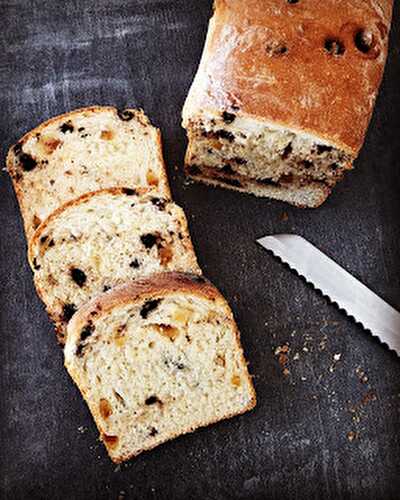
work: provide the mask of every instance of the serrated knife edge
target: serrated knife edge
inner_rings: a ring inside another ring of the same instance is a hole
[[[284,235],[267,236],[256,241],[287,264],[310,284],[357,322],[383,343],[400,355],[400,313],[330,258],[313,245],[303,238],[297,235],[284,234]]]

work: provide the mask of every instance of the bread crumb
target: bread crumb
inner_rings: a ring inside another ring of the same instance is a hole
[[[339,353],[333,355],[333,363],[329,368],[329,372],[332,373],[335,371],[336,367],[336,365],[341,358],[341,354]]]
[[[361,404],[364,406],[368,404],[369,402],[378,400],[377,399],[377,397],[374,391],[370,390],[364,395],[361,401]]]
[[[287,213],[288,212],[283,212],[281,216],[281,221],[285,222],[288,221],[289,217]]]
[[[347,439],[351,442],[352,442],[356,439],[358,438],[358,433],[357,433],[353,431],[349,431],[347,434]]]
[[[281,368],[284,376],[289,376],[290,372],[288,368],[289,358],[288,353],[290,352],[290,348],[288,344],[287,344],[280,346],[276,347],[274,352],[275,356],[278,356],[278,361]]]
[[[288,353],[290,349],[288,344],[286,344],[282,346],[277,346],[275,349],[274,354],[276,355],[280,355],[282,353]]]
[[[367,383],[369,379],[367,374],[366,373],[361,367],[357,367],[355,371],[355,372],[358,377],[360,381],[360,382],[365,384]]]

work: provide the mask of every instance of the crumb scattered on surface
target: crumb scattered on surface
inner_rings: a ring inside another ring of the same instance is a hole
[[[284,344],[286,345],[279,346],[275,348],[274,354],[278,357],[278,361],[281,368],[284,376],[288,376],[290,373],[289,368],[288,370],[289,357],[288,355],[290,351],[289,344]]]
[[[361,401],[362,406],[366,406],[369,402],[378,400],[377,399],[377,396],[375,392],[372,390],[370,390],[364,395]]]
[[[351,404],[349,401],[348,411],[350,412],[353,424],[357,426],[361,423],[362,419],[366,418],[367,414],[366,413],[366,408],[369,403],[377,400],[377,396],[375,390],[369,389],[356,404]],[[357,432],[355,437],[359,438],[360,433]]]
[[[354,440],[358,438],[358,433],[354,431],[350,431],[347,433],[347,437],[348,441],[353,442]]]
[[[281,216],[281,221],[285,222],[288,221],[289,217],[287,212],[283,212]]]
[[[335,371],[337,363],[339,362],[341,358],[341,354],[339,353],[333,355],[333,362],[330,366],[329,368],[329,372],[332,373]]]
[[[87,431],[87,427],[83,426],[79,426],[77,430],[78,430],[78,432],[82,434],[86,432]]]
[[[300,382],[306,382],[318,386],[323,392],[323,396],[331,397],[331,374],[337,370],[344,368],[343,362],[344,354],[338,350],[338,346],[334,347],[333,342],[334,334],[339,333],[340,322],[323,320],[309,325],[309,329],[306,332],[288,328],[290,335],[283,339],[279,335],[271,334],[272,339],[280,339],[275,341],[273,352],[280,366],[282,374],[285,376],[291,375],[290,382],[293,386]],[[339,404],[338,401],[331,399],[331,402]],[[281,344],[277,346],[278,342],[282,342]]]
[[[319,343],[319,350],[321,351],[325,351],[328,339],[327,335],[324,335],[322,339]]]
[[[284,344],[286,345],[276,347],[275,352],[274,350],[275,355],[278,355],[282,353],[288,353],[290,349],[288,344]]]
[[[360,367],[357,367],[355,371],[356,374],[361,382],[365,384],[368,383],[369,378],[365,371]]]

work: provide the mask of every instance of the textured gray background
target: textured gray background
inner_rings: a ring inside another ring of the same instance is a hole
[[[200,57],[212,0],[107,0],[88,1],[17,0],[0,2],[0,116],[1,160],[4,164],[6,150],[20,135],[48,117],[81,106],[96,104],[142,106],[155,124],[162,128],[171,184],[176,200],[185,207],[201,266],[231,302],[242,331],[243,342],[260,401],[254,412],[175,440],[120,467],[110,464],[85,405],[62,367],[62,355],[42,306],[34,293],[18,209],[9,179],[3,171],[0,176],[0,399],[0,496],[7,499],[101,499],[105,498],[218,499],[360,499],[389,500],[400,499],[400,361],[253,242],[266,233],[296,232],[310,239],[400,310],[400,177],[400,110],[399,5],[395,13],[390,56],[374,119],[356,168],[319,211],[300,211],[280,204],[196,185],[187,186],[175,165],[181,165],[186,141],[180,125],[180,110]],[[274,349],[289,342],[289,376],[284,376]],[[333,354],[341,354],[341,360],[334,363]]]

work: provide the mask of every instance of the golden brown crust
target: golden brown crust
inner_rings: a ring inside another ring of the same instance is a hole
[[[199,114],[228,111],[300,132],[306,132],[322,138],[353,156],[357,155],[362,145],[383,73],[386,58],[393,0],[366,0],[359,2],[348,0],[326,0],[322,2],[303,0],[293,3],[283,0],[246,0],[216,0],[214,17],[211,21],[201,64],[185,105],[184,122],[185,126]]]
[[[172,199],[172,196],[169,184],[167,173],[167,168],[164,160],[163,151],[162,135],[160,129],[156,129],[157,140],[157,144],[158,148],[157,149],[158,157],[160,164],[164,166],[161,173],[161,177],[163,188],[163,192],[168,198]],[[147,118],[143,112],[143,116]]]
[[[291,186],[287,187],[271,186],[266,186],[260,187],[246,179],[241,187],[225,182],[217,178],[200,174],[198,175],[189,174],[186,169],[187,176],[196,181],[201,182],[207,185],[228,189],[246,194],[251,194],[255,196],[271,198],[289,203],[301,209],[312,208],[318,208],[323,204],[331,193],[331,189],[327,186],[321,183],[313,182],[304,186]]]
[[[204,277],[181,273],[160,273],[119,286],[108,292],[104,293],[81,308],[73,317],[68,326],[68,344],[75,344],[83,327],[90,321],[99,321],[103,315],[115,308],[140,300],[147,300],[162,297],[174,292],[189,293],[214,301],[218,301],[220,306],[226,311],[227,319],[231,324],[235,333],[236,342],[240,352],[242,364],[246,364],[240,339],[240,333],[238,329],[231,310],[225,299],[215,286]],[[256,407],[256,395],[251,376],[247,374],[251,398],[248,404],[239,411],[228,414],[209,422],[205,421],[187,428],[164,439],[154,442],[151,446],[145,447],[137,452],[118,456],[114,455],[112,449],[105,440],[101,430],[102,422],[99,414],[95,412],[91,413],[100,431],[100,436],[113,462],[120,463],[136,456],[176,437],[194,431],[200,427],[211,425],[215,423],[244,413]],[[69,362],[66,356],[65,366],[80,390],[85,400],[89,404],[84,391],[79,382],[79,374]]]
[[[118,115],[119,110],[111,106],[89,106],[91,107],[79,108],[71,111],[51,118],[42,123],[27,133],[15,144],[10,147],[6,159],[6,167],[11,177],[15,193],[22,213],[23,219],[25,219],[24,206],[27,195],[23,192],[16,168],[19,163],[15,151],[16,144],[23,146],[30,138],[42,133],[48,126],[58,122],[62,122],[82,114],[87,115],[108,111]],[[171,199],[171,194],[164,160],[162,150],[162,139],[160,130],[154,127],[142,109],[134,109],[128,108],[123,111],[133,113],[135,117],[142,125],[152,127],[155,131],[157,147],[157,154],[160,165],[164,166],[160,173],[162,187],[163,193]],[[27,221],[24,220],[24,224],[25,232],[28,242],[34,233]]]

